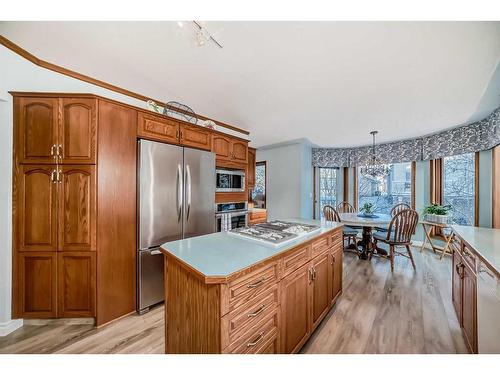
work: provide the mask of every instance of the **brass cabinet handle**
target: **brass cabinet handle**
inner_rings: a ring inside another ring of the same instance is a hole
[[[460,268],[462,268],[463,270],[464,266],[462,263],[460,263],[456,265],[456,270],[457,274],[461,277],[459,278],[463,278],[465,276],[460,272]]]
[[[313,280],[317,279],[316,278],[316,271],[314,266],[313,268]]]
[[[51,182],[55,183],[54,176],[56,172],[56,170],[53,170],[51,173]]]
[[[179,130],[176,130],[176,138],[180,140],[179,134]]]
[[[180,134],[180,140],[184,139],[183,138],[183,133],[181,129]]]
[[[254,317],[260,314],[265,309],[266,305],[264,304],[262,304],[257,310],[251,313],[249,313],[248,312],[247,317]]]
[[[61,172],[58,168],[57,171],[57,182],[62,183],[62,179],[60,178]]]
[[[313,280],[313,269],[312,266],[309,270],[309,283],[310,285]]]
[[[260,280],[254,283],[247,285],[247,288],[254,288],[258,287],[262,284],[264,283],[265,279],[263,276]]]
[[[62,159],[62,154],[63,154],[62,150],[62,146],[60,143],[57,147],[57,157],[58,155],[59,159]]]
[[[56,148],[57,150],[57,145],[55,144],[53,144],[51,148],[51,150],[50,155],[54,157],[54,159],[56,159],[55,150]]]
[[[336,259],[335,255],[331,254],[332,256],[331,264],[333,265],[335,263]]]
[[[257,345],[258,342],[263,338],[264,334],[263,330],[262,332],[260,332],[258,337],[255,341],[247,343],[247,347],[252,347],[256,345]]]

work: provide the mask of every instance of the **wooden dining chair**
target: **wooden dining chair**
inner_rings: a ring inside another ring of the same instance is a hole
[[[341,220],[340,217],[336,209],[329,205],[325,205],[323,208],[323,214],[325,218],[325,220],[335,222],[339,222],[340,224]],[[343,231],[343,237],[344,241],[347,237],[348,243],[347,242],[348,247],[351,243],[351,239],[356,246],[357,241],[356,236],[357,238],[357,232],[356,230],[346,226],[344,226]]]
[[[394,206],[391,209],[390,213],[391,217],[393,217],[398,213],[404,210],[408,209],[412,209],[412,208],[409,204],[405,203],[399,203]],[[379,232],[387,232],[388,230],[388,228],[384,227],[376,227],[375,229]]]
[[[337,212],[340,213],[354,213],[355,211],[354,207],[349,203],[347,201],[343,201],[339,203],[338,203],[336,207]]]
[[[378,241],[388,244],[390,248],[388,258],[390,259],[391,271],[392,273],[394,270],[394,259],[395,255],[401,255],[409,258],[415,271],[416,268],[411,249],[411,238],[418,222],[419,215],[414,209],[406,209],[395,214],[390,223],[387,232],[377,232],[373,234],[373,241],[376,248]],[[403,246],[407,249],[407,254],[395,250],[397,246],[401,247]],[[372,253],[370,253],[370,258],[371,260]]]

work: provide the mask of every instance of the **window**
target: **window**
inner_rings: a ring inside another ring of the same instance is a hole
[[[323,206],[328,205],[335,207],[337,203],[337,177],[338,169],[334,168],[319,168],[319,200],[320,218],[323,218]]]
[[[262,162],[257,162],[255,172],[255,186],[252,193],[252,200],[254,203],[254,207],[259,208],[266,208],[266,161]]]
[[[365,176],[360,173],[361,168],[358,168],[358,207],[361,208],[366,203],[373,203],[375,212],[389,214],[393,206],[399,203],[406,203],[412,206],[412,186],[413,182],[412,169],[412,163],[406,163],[388,164],[390,172],[385,178],[374,178]]]
[[[447,157],[443,158],[443,205],[452,205],[453,209],[451,213],[453,222],[460,225],[474,225],[475,219],[475,153],[465,154]]]

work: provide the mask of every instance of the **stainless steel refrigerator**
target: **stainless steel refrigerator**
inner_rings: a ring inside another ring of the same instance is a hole
[[[215,185],[215,154],[209,152],[144,140],[139,140],[138,151],[139,155],[138,184],[139,241],[138,246],[138,278],[137,309],[139,313],[147,312],[151,306],[164,300],[163,259],[159,246],[166,242],[215,232],[214,209]]]

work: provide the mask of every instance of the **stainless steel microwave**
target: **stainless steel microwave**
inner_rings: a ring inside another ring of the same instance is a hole
[[[245,192],[245,170],[239,170],[225,169],[219,168],[221,169],[216,169],[216,192]]]

